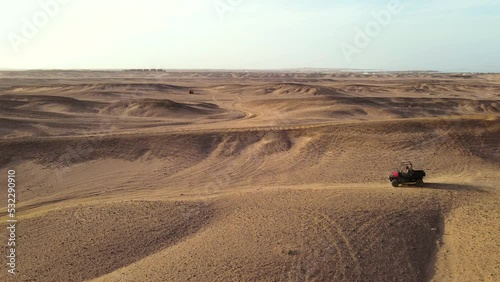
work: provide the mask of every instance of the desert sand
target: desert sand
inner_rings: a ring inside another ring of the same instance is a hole
[[[1,270],[0,281],[442,281],[500,281],[500,74],[308,72],[304,71],[129,71],[48,71],[0,72],[0,167],[1,207],[6,205],[7,170],[17,170],[17,273],[14,277]],[[411,160],[416,168],[427,172],[423,189],[408,184],[394,189],[386,178],[401,160]],[[2,254],[7,254],[7,215],[3,211],[1,221]]]

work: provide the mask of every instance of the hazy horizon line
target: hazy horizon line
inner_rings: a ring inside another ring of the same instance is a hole
[[[326,68],[304,67],[299,67],[297,68],[263,68],[259,69],[255,68],[237,68],[233,69],[229,68],[157,68],[24,68],[0,68],[0,71],[21,71],[19,72],[28,71],[160,71],[169,72],[167,71],[176,72],[186,71],[199,72],[203,71],[236,72],[273,72],[294,71],[317,72],[385,72],[408,72],[431,73],[472,73],[479,74],[483,73],[494,74],[499,74],[499,71],[482,71],[460,70],[442,71],[444,70],[431,70],[407,69],[395,70],[373,69],[351,68]]]

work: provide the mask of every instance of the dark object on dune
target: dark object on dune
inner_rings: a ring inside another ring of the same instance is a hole
[[[195,94],[194,90],[189,90],[189,94]]]
[[[393,187],[397,187],[401,184],[412,183],[416,184],[418,187],[422,187],[424,184],[423,179],[426,175],[424,170],[414,170],[411,161],[405,161],[400,164],[398,169],[390,173],[389,179]]]

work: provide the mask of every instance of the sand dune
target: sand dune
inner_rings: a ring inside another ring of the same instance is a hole
[[[73,98],[57,96],[27,95],[4,95],[0,97],[1,101],[6,103],[11,108],[15,108],[18,110],[24,110],[44,112],[67,113],[97,113],[97,109],[104,104],[103,103],[91,101],[84,101]]]
[[[190,104],[179,103],[169,100],[142,99],[140,100],[120,101],[105,107],[101,113],[107,113],[117,115],[136,116],[149,117],[168,116],[172,118],[184,118],[187,116],[218,114],[223,112],[217,105],[208,103]]]
[[[129,279],[141,279],[139,273],[149,273],[148,278],[154,280],[194,280],[198,281],[235,279],[244,280],[267,280],[271,277],[279,281],[330,280],[358,280],[367,277],[377,277],[381,280],[421,281],[427,278],[427,261],[432,256],[441,217],[440,204],[431,199],[402,198],[394,194],[369,195],[372,206],[365,203],[366,191],[355,191],[359,197],[356,201],[346,195],[325,191],[300,190],[296,191],[282,190],[246,194],[224,198],[214,204],[226,216],[217,220],[195,236],[175,246],[164,249],[145,259],[102,277],[96,281],[119,281],[125,277]],[[406,201],[406,208],[377,206],[389,199],[396,201]]]
[[[124,202],[115,204],[82,206],[54,211],[42,216],[36,217],[23,221],[20,225],[26,235],[22,237],[19,243],[25,245],[21,249],[19,255],[27,258],[24,263],[34,266],[29,272],[20,272],[20,280],[84,280],[97,277],[146,257],[164,248],[175,244],[199,229],[210,221],[211,209],[202,203],[184,203],[180,204],[160,202]],[[193,216],[186,216],[189,212]],[[56,237],[58,243],[54,244]],[[203,217],[197,216],[203,213]]]
[[[279,72],[75,72],[47,71],[43,72],[4,72],[0,76],[0,180],[5,183],[6,170],[16,169],[18,176],[18,281],[358,281],[498,281],[500,277],[498,247],[500,197],[497,185],[500,165],[499,77],[495,75],[458,76],[454,74],[426,73],[394,73],[390,74]],[[402,159],[411,159],[416,167],[427,172],[426,185],[421,189],[410,185],[392,189],[387,179],[388,174]],[[5,272],[0,272],[0,281],[15,281]]]

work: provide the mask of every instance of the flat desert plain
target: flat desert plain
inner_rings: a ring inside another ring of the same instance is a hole
[[[0,281],[430,281],[500,281],[500,74],[393,73],[212,71],[131,71],[33,71],[0,73],[0,169],[1,207],[7,206],[7,170],[16,170],[16,276],[7,273],[7,214],[2,210],[0,234],[4,269],[0,273]],[[393,189],[387,177],[402,159],[412,161],[416,169],[426,170],[425,186],[405,185]]]

